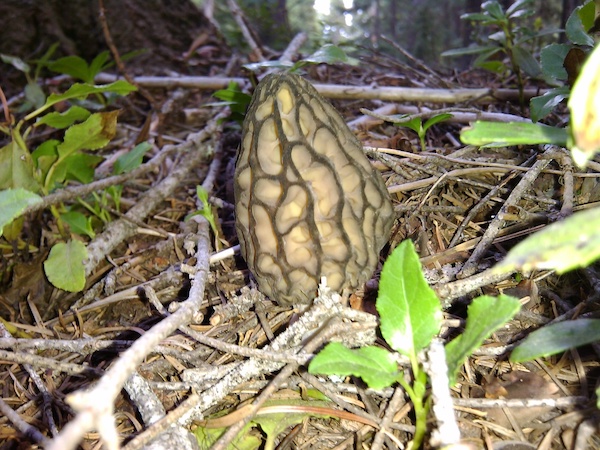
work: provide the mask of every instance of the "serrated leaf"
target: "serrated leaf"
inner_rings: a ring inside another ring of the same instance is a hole
[[[381,275],[378,298],[376,305],[380,318],[382,335],[389,345],[395,350],[411,358],[415,357],[418,352],[428,346],[434,336],[439,332],[442,316],[441,305],[435,293],[429,286],[423,276],[421,266],[413,244],[410,240],[405,240],[395,249],[385,262]]]
[[[497,146],[522,145],[531,145],[547,143],[564,146],[567,142],[568,136],[567,130],[536,123],[520,122],[510,122],[504,123],[480,121],[476,121],[470,127],[466,127],[461,130],[460,137],[462,142],[466,144],[480,146],[489,144],[493,144]]]
[[[567,21],[565,27],[566,35],[573,44],[594,47],[594,40],[586,31],[593,27],[595,12],[595,8],[594,1],[590,1],[585,4],[574,9]]]
[[[33,162],[30,153],[25,150],[13,139],[6,145],[0,149],[0,189],[23,188],[33,192],[39,192],[39,186],[33,176]]]
[[[598,105],[600,105],[600,46],[597,46],[588,58],[583,67],[573,87],[568,104],[571,114],[571,127],[575,145],[571,150],[575,161],[580,167],[584,167],[589,159],[593,157],[596,152],[600,150],[600,111]]]
[[[362,378],[371,389],[382,389],[392,385],[398,376],[397,365],[389,352],[381,348],[375,347],[365,347],[351,350],[338,343],[334,342],[329,344],[313,358],[309,366],[309,372],[315,374],[347,376],[352,375]]]
[[[77,122],[85,121],[91,114],[87,109],[74,105],[66,111],[62,113],[56,112],[49,113],[40,118],[36,123],[36,126],[44,124],[54,128],[61,129],[67,128]]]
[[[147,151],[151,149],[152,147],[150,143],[146,141],[147,142],[142,142],[134,147],[132,150],[118,158],[113,167],[113,174],[117,175],[129,172],[134,169],[140,166]]]
[[[485,296],[481,296],[475,299],[468,308],[466,326],[463,333],[446,345],[446,356],[448,367],[448,373],[450,380],[450,384],[454,384],[455,379],[457,374],[465,360],[477,349],[483,344],[484,340],[488,338],[491,334],[513,318],[520,308],[519,300],[513,297],[501,295],[497,297]]]
[[[495,273],[502,273],[514,271],[529,272],[533,270],[542,270],[553,269],[560,273],[587,266],[600,257],[600,208],[594,208],[578,212],[561,221],[551,224],[540,231],[530,236],[511,249],[503,260],[492,269]]]
[[[77,240],[72,240],[67,243],[59,243],[54,245],[51,250],[48,257],[44,263],[44,271],[49,281],[57,288],[70,292],[81,292],[85,286],[85,271],[84,262],[88,256],[87,248],[83,243]]]
[[[2,231],[5,226],[9,224],[21,214],[28,206],[40,203],[42,202],[42,198],[34,193],[22,188],[17,188],[15,189],[8,189],[0,191],[0,236],[2,236]]]
[[[544,95],[532,98],[530,102],[531,117],[533,122],[537,122],[551,113],[558,104],[569,96],[570,90],[567,86],[563,86],[563,87],[552,89],[545,93]]]
[[[531,360],[536,358],[545,357],[577,347],[600,341],[600,319],[578,319],[574,320],[547,325],[529,334],[513,351],[510,357],[511,362],[522,362]]]

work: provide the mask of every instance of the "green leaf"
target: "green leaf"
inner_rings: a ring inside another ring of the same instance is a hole
[[[76,175],[77,178],[90,179],[89,169],[86,171],[76,165],[82,158],[71,158],[77,151],[86,149],[93,150],[103,147],[113,138],[116,131],[116,122],[119,111],[113,111],[109,112],[91,114],[86,121],[72,126],[66,130],[63,142],[57,145],[58,160],[51,166],[45,181],[45,188],[50,191],[55,188],[55,186],[63,183],[69,173]],[[73,164],[73,168],[70,168],[70,164]]]
[[[43,142],[32,154],[32,158],[35,166],[39,174],[39,179],[43,180],[51,167],[58,158],[58,153],[56,149],[60,141],[54,139],[50,139]]]
[[[0,149],[0,189],[23,188],[33,192],[39,192],[39,186],[33,176],[33,162],[29,152],[25,150],[13,140]]]
[[[0,191],[0,237],[4,227],[9,224],[21,214],[28,206],[40,203],[42,202],[42,198],[36,194],[22,188],[17,188],[15,189],[9,189]]]
[[[84,184],[89,183],[94,180],[95,168],[98,164],[104,160],[104,158],[100,156],[83,153],[71,154],[68,158],[65,158],[64,163],[66,167],[65,180],[76,180]]]
[[[489,0],[482,3],[482,9],[493,18],[500,23],[508,21],[508,18],[502,7],[498,1],[494,0]]]
[[[116,124],[119,111],[113,111],[93,114],[88,117],[85,122],[71,126],[65,133],[64,142],[58,145],[57,150],[60,158],[63,158],[78,150],[95,150],[104,147],[114,136],[116,132]]]
[[[414,131],[418,134],[420,135],[424,132],[422,119],[420,117],[416,117],[406,121],[401,120],[397,122],[394,122],[394,124],[400,126],[409,128]]]
[[[594,47],[594,41],[587,31],[591,29],[594,23],[595,9],[594,1],[590,1],[585,4],[574,9],[567,21],[565,26],[566,35],[573,44]]]
[[[67,243],[58,243],[53,246],[48,257],[44,263],[44,270],[48,279],[55,287],[70,292],[81,292],[85,286],[85,271],[84,262],[88,256],[87,248],[83,243],[77,240],[72,240]]]
[[[202,202],[202,209],[196,213],[201,215],[208,220],[209,223],[214,234],[218,237],[219,230],[218,230],[212,208],[208,200],[208,192],[201,186],[197,186],[196,191],[198,199]]]
[[[531,15],[534,13],[533,9],[532,0],[517,0],[507,8],[506,14],[509,18],[513,19],[518,17],[522,17]]]
[[[46,98],[45,94],[42,89],[38,84],[34,82],[29,82],[25,87],[24,91],[25,97],[31,104],[34,108],[38,108],[42,106],[45,102]]]
[[[558,88],[552,89],[545,93],[544,95],[532,98],[530,102],[530,106],[532,121],[537,122],[551,113],[558,104],[569,96],[570,90],[568,86],[564,86]]]
[[[97,55],[92,61],[89,66],[90,79],[85,81],[91,84],[93,83],[95,76],[99,74],[106,67],[111,66],[107,62],[110,56],[109,52],[106,50]]]
[[[397,365],[391,353],[379,347],[365,347],[351,350],[339,343],[335,342],[329,344],[314,357],[309,366],[309,372],[315,374],[346,376],[353,375],[362,378],[371,389],[382,389],[391,385],[395,382],[398,375]]]
[[[359,64],[359,61],[355,58],[348,57],[346,53],[342,49],[335,45],[331,44],[326,44],[319,49],[313,54],[302,60],[303,62],[308,63],[320,64],[321,63],[331,64],[342,63],[355,66]]]
[[[137,88],[124,80],[119,80],[109,84],[98,86],[97,85],[74,83],[64,94],[51,94],[44,105],[31,113],[24,118],[28,120],[39,115],[45,110],[57,103],[67,100],[76,99],[82,100],[91,94],[98,94],[108,92],[120,95],[126,95],[131,92],[137,90]]]
[[[262,69],[276,68],[281,69],[288,69],[294,66],[293,62],[287,61],[274,60],[272,61],[263,61],[254,63],[244,64],[242,67],[252,72],[258,71]]]
[[[484,340],[488,338],[493,332],[500,328],[507,322],[513,318],[520,308],[520,304],[518,299],[505,295],[501,295],[497,297],[485,296],[481,296],[477,298],[469,305],[467,313],[467,320],[464,332],[446,345],[446,356],[448,367],[448,373],[450,380],[450,385],[454,384],[457,374],[465,360],[477,349],[483,344]]]
[[[512,50],[517,64],[525,73],[531,77],[537,77],[541,75],[541,69],[538,63],[531,53],[524,48],[520,46],[515,46]]]
[[[380,316],[381,328],[381,333],[391,348],[411,358],[415,358],[418,352],[428,346],[434,336],[439,332],[442,316],[441,305],[435,293],[428,285],[423,276],[421,266],[413,244],[410,240],[405,240],[395,249],[385,262],[381,275],[378,298],[376,306]]]
[[[54,128],[61,129],[67,128],[77,122],[85,121],[91,114],[87,109],[74,105],[66,111],[62,113],[56,112],[52,112],[45,115],[36,122],[36,126],[44,124]]]
[[[59,73],[64,74],[83,81],[87,83],[93,82],[93,78],[89,80],[89,68],[87,63],[82,57],[72,55],[70,56],[63,57],[49,63],[48,68],[53,71]]]
[[[499,50],[498,46],[479,46],[476,45],[463,48],[449,50],[442,53],[441,56],[448,57],[460,56],[472,54],[476,54],[487,53],[491,51],[495,52]]]
[[[125,154],[119,157],[115,163],[113,169],[113,174],[117,175],[129,172],[134,169],[140,166],[147,151],[151,149],[152,147],[150,143],[146,141],[139,144],[135,146],[132,150]]]
[[[86,217],[85,215],[79,212],[75,211],[71,211],[60,215],[61,220],[65,221],[69,226],[72,232],[81,235],[86,235],[92,239],[95,237],[95,233],[92,227],[91,222],[91,218]]]
[[[6,63],[11,65],[18,70],[26,74],[30,73],[30,66],[20,58],[18,57],[0,53],[0,60]]]
[[[311,401],[288,399],[272,400],[265,403],[263,407],[290,406],[298,408],[298,412],[266,414],[262,415],[258,414],[254,416],[251,422],[260,426],[266,437],[266,441],[262,448],[268,449],[272,449],[276,448],[275,443],[276,438],[288,428],[301,423],[310,417],[316,417],[325,419],[331,417],[331,414],[320,414],[311,412],[311,407],[332,408],[332,402]],[[235,450],[240,449],[236,444]],[[302,410],[306,408],[307,413]]]
[[[502,74],[507,71],[507,65],[501,61],[493,60],[488,61],[480,60],[479,59],[473,63],[474,66],[488,71],[494,73],[498,74]]]
[[[565,146],[568,138],[568,133],[566,129],[558,128],[536,123],[518,122],[499,123],[495,122],[476,121],[469,127],[463,128],[460,133],[461,141],[466,144],[479,146],[491,144],[495,146],[524,145],[530,145],[548,143],[563,146]]]
[[[564,62],[567,55],[572,46],[567,44],[550,44],[542,49],[540,56],[542,72],[546,75],[558,80],[566,80],[568,76],[567,72],[564,67]]]
[[[574,348],[600,341],[600,319],[576,319],[576,320],[561,322],[547,325],[529,334],[513,351],[510,357],[511,362],[522,362],[531,360],[536,358],[545,357]]]
[[[442,113],[444,114],[439,114],[432,117],[427,120],[423,126],[423,131],[425,132],[432,126],[439,123],[447,120],[453,117],[453,115],[449,113]]]
[[[530,236],[512,248],[504,259],[491,270],[497,273],[502,273],[516,271],[529,272],[533,270],[555,269],[560,274],[581,267],[585,267],[600,257],[600,208],[593,208],[588,210],[577,212],[562,221],[551,224],[540,231]]]
[[[220,100],[224,100],[228,106],[229,105],[232,112],[244,116],[247,108],[251,100],[251,96],[245,93],[240,91],[236,82],[230,82],[227,89],[219,90],[212,95]]]

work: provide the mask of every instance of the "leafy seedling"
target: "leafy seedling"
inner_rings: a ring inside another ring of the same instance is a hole
[[[20,232],[22,221],[19,216],[30,205],[41,201],[39,194],[45,195],[73,180],[83,183],[88,183],[93,180],[94,168],[104,158],[90,153],[106,146],[115,134],[118,111],[92,113],[80,106],[74,104],[64,112],[46,112],[58,103],[67,102],[79,102],[91,95],[125,95],[137,89],[125,81],[121,80],[102,86],[74,83],[64,94],[52,94],[32,112],[12,126],[0,128],[11,139],[0,151],[0,202],[6,202],[7,207],[0,210],[0,226],[4,231],[10,229],[10,238],[14,239]],[[81,213],[67,209],[62,205],[51,205],[50,210],[56,219],[59,232],[63,241],[54,245],[44,265],[45,274],[54,286],[72,292],[80,291],[85,285],[84,261],[87,257],[87,249],[81,241],[71,240],[64,224],[70,224],[72,233],[93,237],[94,233],[91,218],[82,217]],[[27,141],[33,130],[42,126],[64,131],[62,139],[50,139],[42,143],[32,153]],[[83,200],[78,199],[88,210],[95,211],[96,205],[87,205]],[[99,199],[108,194],[93,193],[94,198]],[[95,64],[101,66],[106,57],[100,57]],[[110,218],[105,215],[100,218],[105,222]],[[47,57],[37,64],[47,63]],[[36,123],[28,124],[32,119],[38,119]],[[25,73],[29,73],[29,68],[24,66]],[[17,64],[17,60],[13,58],[12,63]]]
[[[219,90],[214,93],[213,96],[223,101],[219,103],[211,103],[205,106],[229,106],[232,113],[230,119],[242,124],[246,111],[251,100],[251,96],[245,93],[240,90],[238,84],[234,82],[230,82],[227,89]]]
[[[544,47],[540,53],[540,64],[543,77],[548,84],[558,87],[551,89],[541,96],[532,98],[530,102],[530,112],[532,121],[537,122],[551,113],[557,105],[570,96],[570,88],[575,82],[580,72],[589,51],[594,46],[594,42],[588,31],[593,27],[595,18],[595,2],[591,0],[586,3],[575,8],[568,19],[566,25],[566,34],[571,43],[565,44],[551,44]]]
[[[204,217],[209,223],[215,237],[215,246],[216,250],[220,250],[221,248],[220,231],[211,205],[208,198],[208,192],[201,186],[196,186],[196,192],[198,199],[201,204],[201,209],[198,210],[186,216],[185,221],[192,217],[196,215],[200,215]]]
[[[391,349],[409,358],[412,383],[407,374],[398,367],[396,355],[384,349],[371,346],[358,349],[348,349],[338,343],[329,343],[309,364],[309,372],[331,375],[361,377],[372,389],[382,389],[398,382],[405,390],[413,403],[416,420],[416,427],[411,448],[419,448],[424,437],[429,403],[427,392],[427,376],[419,360],[419,354],[429,346],[434,336],[438,334],[441,326],[442,314],[440,302],[424,278],[417,254],[411,241],[403,241],[389,256],[383,267],[376,306],[380,316],[381,333]],[[464,360],[495,330],[513,317],[519,307],[518,299],[502,296],[497,299],[486,297],[476,298],[469,309],[465,332],[446,347],[448,365],[452,381]],[[496,307],[494,317],[490,318],[489,307]]]
[[[406,127],[411,129],[416,132],[419,138],[421,149],[424,153],[426,150],[426,144],[425,139],[427,130],[432,126],[441,122],[449,119],[453,117],[452,114],[446,113],[436,115],[430,118],[423,123],[423,119],[416,117],[407,121],[402,121],[394,122],[396,125]]]
[[[510,71],[516,75],[521,102],[523,105],[523,91],[524,87],[523,72],[532,77],[537,77],[542,73],[539,65],[533,56],[531,48],[528,48],[528,42],[534,41],[544,34],[553,33],[557,30],[538,31],[532,30],[530,25],[524,22],[523,19],[532,16],[534,12],[532,0],[518,0],[514,2],[505,10],[499,1],[491,0],[481,3],[481,12],[462,15],[460,19],[476,23],[483,29],[491,28],[494,32],[484,37],[482,43],[465,48],[455,49],[442,53],[442,56],[451,57],[467,55],[478,55],[474,63],[475,66],[500,74]],[[497,55],[505,55],[508,59],[508,65]]]

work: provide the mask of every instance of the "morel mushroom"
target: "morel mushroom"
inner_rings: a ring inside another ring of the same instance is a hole
[[[234,185],[236,208],[236,227],[241,246],[241,252],[256,280],[260,291],[281,305],[309,304],[316,295],[320,278],[326,276],[328,285],[334,290],[355,289],[368,280],[376,267],[381,249],[387,241],[394,219],[393,209],[384,181],[365,156],[361,145],[332,105],[322,98],[313,86],[299,76],[290,74],[273,74],[265,77],[257,86],[244,121],[241,148],[236,165]]]

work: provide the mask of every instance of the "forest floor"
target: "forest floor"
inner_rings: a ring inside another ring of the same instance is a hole
[[[201,448],[257,448],[265,442],[281,448],[394,448],[411,440],[415,424],[410,400],[403,395],[393,401],[395,388],[375,392],[353,377],[333,381],[307,374],[305,355],[299,355],[315,317],[278,305],[258,293],[243,259],[237,254],[222,252],[238,244],[234,223],[233,171],[242,128],[212,95],[214,90],[173,85],[173,77],[164,77],[157,87],[139,80],[161,110],[150,112],[147,99],[136,93],[121,101],[117,138],[99,153],[106,159],[96,170],[97,179],[106,178],[116,157],[143,140],[153,144],[140,169],[124,184],[120,209],[110,211],[111,221],[87,246],[101,253],[82,293],[69,293],[54,288],[44,277],[43,263],[57,234],[55,221],[47,209],[27,216],[22,239],[28,246],[4,252],[0,309],[4,323],[0,354],[2,402],[17,413],[22,423],[4,413],[0,420],[0,448],[13,449],[47,445],[51,448],[94,448],[119,441],[128,449],[136,449],[160,435],[165,448],[196,448],[187,430],[193,430]],[[550,271],[474,281],[520,240],[562,217],[600,200],[597,165],[582,172],[572,165],[567,151],[532,146],[486,149],[461,144],[459,131],[484,112],[502,121],[526,117],[514,96],[439,103],[427,93],[434,89],[481,88],[514,90],[514,81],[473,70],[460,73],[436,72],[418,63],[365,52],[360,67],[333,65],[305,66],[302,75],[315,84],[366,87],[385,94],[385,87],[421,88],[425,97],[416,101],[392,101],[372,96],[367,101],[351,94],[331,100],[365,147],[387,185],[397,215],[391,237],[381,254],[381,263],[405,238],[414,241],[427,278],[445,306],[443,339],[450,339],[464,324],[467,304],[475,295],[506,293],[521,299],[522,311],[469,358],[451,390],[462,443],[473,448],[574,448],[577,437],[591,448],[600,448],[599,436],[587,433],[599,416],[592,403],[600,369],[598,347],[587,346],[525,364],[508,362],[511,346],[532,331],[557,318],[586,317],[598,311],[598,275],[594,266],[559,276]],[[454,117],[427,130],[424,149],[413,130],[364,115],[361,108],[386,114],[454,112]],[[202,219],[185,219],[201,207],[195,192],[199,184],[208,191],[219,230],[218,240]],[[380,265],[372,281],[349,299],[353,308],[374,314]],[[519,198],[506,199],[539,159],[550,160]],[[268,398],[255,416],[248,405],[261,394]],[[545,119],[551,124],[565,124],[566,109]],[[241,434],[220,436],[224,428],[236,424]],[[211,70],[220,77],[225,65],[221,58]],[[73,194],[63,202],[74,205],[78,184],[72,184]],[[240,69],[227,75],[245,79],[248,73]],[[509,208],[499,225],[495,219],[501,208]],[[531,399],[546,399],[545,406],[532,406]],[[426,424],[429,433],[437,427],[433,419]],[[52,89],[67,90],[68,80]],[[249,81],[241,88],[252,93]],[[509,400],[520,399],[522,408]],[[497,230],[486,233],[491,223]]]

